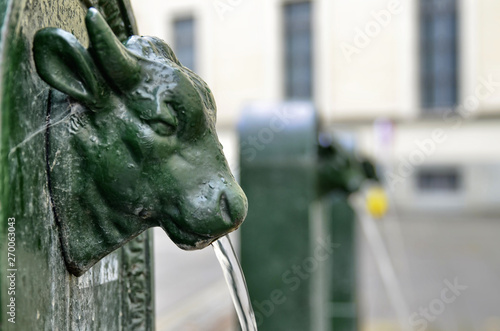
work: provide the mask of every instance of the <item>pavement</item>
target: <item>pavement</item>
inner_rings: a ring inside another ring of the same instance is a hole
[[[387,284],[382,277],[377,264],[380,259],[364,233],[359,233],[360,257],[360,291],[362,323],[365,331],[380,330],[388,331],[392,330],[465,331],[500,331],[500,218],[456,215],[430,215],[396,217],[392,215],[384,220],[375,223],[385,245],[397,278],[396,284]],[[398,302],[391,294],[397,291],[404,302],[402,310]],[[401,317],[399,312],[407,313]]]
[[[154,231],[155,249],[155,285],[156,331],[235,331],[236,321],[232,301],[219,264],[211,247],[198,251],[184,251],[180,249],[171,241],[163,230],[155,227]],[[232,236],[233,244],[237,244],[237,236]]]
[[[457,215],[411,215],[399,216],[393,213],[381,221],[369,220],[378,241],[359,227],[358,239],[359,247],[359,288],[361,327],[362,331],[500,331],[500,218]],[[236,321],[230,297],[213,250],[209,248],[194,252],[185,252],[175,246],[162,230],[155,230],[156,319],[158,331],[236,331]]]

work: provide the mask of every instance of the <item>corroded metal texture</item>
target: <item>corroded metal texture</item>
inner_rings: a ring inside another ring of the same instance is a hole
[[[137,34],[137,28],[130,4],[128,1],[92,0],[80,0],[87,8],[95,7],[93,8],[99,8],[101,13],[119,40],[123,42],[131,35]]]
[[[89,50],[85,49],[71,33],[57,28],[44,28],[35,35],[33,51],[37,72],[49,84],[64,94],[54,91],[49,103],[50,113],[47,120],[49,189],[56,217],[60,225],[62,246],[68,270],[79,277],[100,259],[150,227],[161,226],[179,247],[190,250],[204,248],[220,237],[236,229],[245,218],[247,209],[246,197],[231,173],[215,131],[216,106],[211,91],[199,76],[182,66],[168,45],[158,38],[133,36],[122,44],[99,11],[91,7],[86,16],[85,22],[90,42]]]
[[[153,317],[151,243],[147,232],[129,243],[126,247],[107,256],[81,277],[77,278],[67,272],[62,254],[58,228],[52,211],[46,169],[46,119],[49,106],[49,86],[38,77],[32,56],[32,41],[37,30],[50,26],[65,29],[75,35],[84,46],[89,46],[84,20],[87,9],[86,3],[75,0],[12,0],[0,2],[0,140],[0,306],[0,330],[153,330]],[[121,39],[133,33],[133,19],[124,0],[110,1],[94,4],[112,21],[111,26]],[[14,294],[9,288],[11,284],[6,277],[8,268],[7,249],[8,218],[15,218],[15,269]],[[15,302],[15,324],[11,323],[5,309],[14,297]],[[120,12],[114,15],[110,8],[119,8]]]

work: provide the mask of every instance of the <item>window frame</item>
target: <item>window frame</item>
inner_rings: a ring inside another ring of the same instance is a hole
[[[283,95],[285,100],[289,100],[312,101],[314,98],[315,76],[314,55],[315,57],[314,46],[314,2],[310,0],[291,0],[282,2],[281,11],[281,15],[282,19],[281,23],[282,35],[282,58],[283,70],[282,79]],[[308,84],[305,95],[296,94],[295,92],[296,88],[293,88],[293,78],[290,77],[294,72],[288,68],[291,67],[293,61],[290,60],[288,51],[291,47],[289,43],[288,26],[289,22],[287,12],[287,7],[304,5],[306,4],[309,6],[308,21],[309,25],[308,36],[308,54],[307,75],[308,77],[303,85]]]
[[[197,22],[196,18],[194,14],[187,14],[177,16],[172,19],[172,44],[174,52],[182,65],[188,68],[193,71],[198,70],[197,56]],[[178,33],[178,24],[189,21],[192,23],[190,41],[191,39],[191,55],[190,53],[191,61],[186,61],[183,55],[184,54],[183,50],[179,48],[178,38],[180,37]]]
[[[453,64],[449,69],[452,68],[452,72],[448,73],[452,81],[449,85],[452,95],[450,104],[441,105],[435,100],[436,88],[431,88],[427,87],[429,83],[436,85],[442,85],[436,77],[437,74],[435,69],[425,71],[425,67],[436,60],[436,55],[440,53],[423,46],[430,43],[433,47],[437,42],[432,43],[434,37],[436,39],[436,30],[428,30],[424,31],[429,19],[425,12],[424,7],[426,3],[432,7],[443,5],[443,0],[419,0],[418,5],[418,47],[419,69],[418,73],[419,93],[419,103],[421,110],[421,115],[429,117],[438,116],[442,115],[450,111],[455,112],[460,104],[460,81],[461,77],[460,54],[461,49],[460,10],[460,1],[456,0],[445,0],[449,2],[446,6],[452,6],[452,9],[445,12],[453,15],[452,23],[453,31],[449,34],[452,36],[450,43],[452,48],[447,55],[447,60],[451,60]],[[438,14],[431,9],[426,9],[434,14],[434,18],[430,17],[436,23]],[[432,35],[424,39],[425,32],[429,32]],[[429,73],[434,77],[428,78],[424,77]]]

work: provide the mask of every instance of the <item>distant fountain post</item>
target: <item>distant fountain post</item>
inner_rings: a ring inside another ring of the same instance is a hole
[[[241,227],[241,259],[258,325],[260,331],[273,330],[301,331],[358,330],[358,313],[356,292],[355,215],[347,200],[349,194],[358,190],[366,179],[375,179],[374,168],[369,162],[358,159],[352,152],[343,147],[329,134],[320,133],[320,122],[313,105],[305,102],[287,102],[279,104],[253,104],[244,109],[239,128],[240,142],[240,170],[241,184],[249,200],[249,210],[246,223]]]
[[[315,232],[310,221],[312,202],[316,199],[317,133],[317,117],[314,109],[310,103],[289,103],[291,104],[253,105],[244,110],[240,124],[240,162],[241,184],[249,199],[249,211],[246,224],[241,227],[241,263],[246,278],[258,325],[259,331],[273,330],[302,331],[312,330],[316,312],[312,306],[311,297],[315,276],[321,271],[312,253],[313,247],[321,237],[315,238]]]

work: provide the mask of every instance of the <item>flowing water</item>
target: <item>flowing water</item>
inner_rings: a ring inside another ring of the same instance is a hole
[[[224,236],[212,244],[224,274],[225,279],[228,285],[233,302],[238,316],[242,331],[257,331],[257,327],[254,312],[250,300],[244,276],[240,265],[230,240],[228,236]]]

